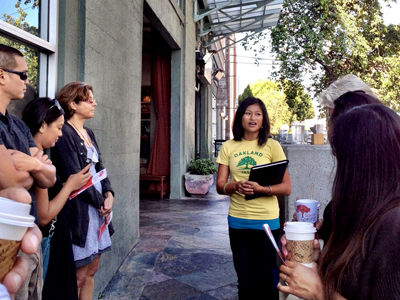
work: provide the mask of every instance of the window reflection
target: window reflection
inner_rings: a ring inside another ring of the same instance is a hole
[[[0,0],[0,20],[4,21],[17,27],[34,35],[39,37],[39,13],[40,5],[39,0]]]

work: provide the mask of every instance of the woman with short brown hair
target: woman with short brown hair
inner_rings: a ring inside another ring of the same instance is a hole
[[[114,195],[109,179],[105,178],[87,189],[71,200],[72,206],[70,221],[74,256],[78,287],[79,300],[92,300],[94,284],[94,276],[97,270],[101,254],[111,249],[111,241],[110,237],[113,232],[112,225],[108,227],[98,240],[97,234],[100,227],[104,222],[109,223],[113,203]],[[93,87],[83,82],[71,82],[62,88],[58,93],[57,98],[65,112],[66,123],[63,128],[63,134],[56,145],[52,150],[52,160],[57,169],[62,180],[66,179],[70,175],[76,173],[89,163],[91,164],[90,171],[92,175],[104,169],[99,149],[93,131],[84,126],[85,121],[93,117],[97,103],[93,95]]]

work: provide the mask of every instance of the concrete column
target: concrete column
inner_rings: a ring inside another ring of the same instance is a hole
[[[283,149],[289,162],[288,168],[291,181],[291,195],[285,198],[285,221],[291,221],[294,211],[294,201],[300,199],[313,199],[318,201],[320,205],[320,218],[321,218],[326,205],[331,199],[331,192],[334,175],[335,159],[331,152],[331,145],[283,145]]]

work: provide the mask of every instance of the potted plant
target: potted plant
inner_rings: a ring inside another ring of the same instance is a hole
[[[188,171],[185,175],[185,186],[186,190],[190,193],[192,197],[204,197],[208,192],[210,188],[214,182],[214,173],[216,173],[218,169],[217,168],[212,160],[208,158],[204,158],[202,159],[192,159],[190,162]]]

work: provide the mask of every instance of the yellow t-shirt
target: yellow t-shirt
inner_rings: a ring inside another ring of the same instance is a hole
[[[286,159],[285,155],[281,146],[277,141],[269,138],[266,144],[262,146],[258,146],[258,139],[251,141],[244,140],[238,141],[230,140],[224,143],[221,148],[217,159],[217,163],[228,166],[230,173],[230,182],[235,182],[243,180],[248,180],[251,167],[256,165],[274,162]],[[229,215],[238,218],[254,220],[270,220],[279,218],[279,208],[278,201],[276,196],[266,196],[257,198],[250,200],[245,200],[244,195],[237,192],[231,195],[231,200],[229,210]]]

